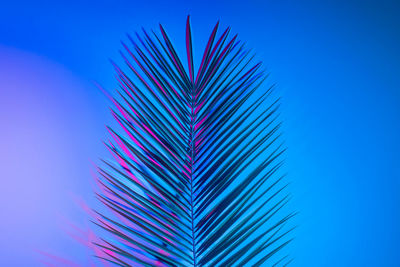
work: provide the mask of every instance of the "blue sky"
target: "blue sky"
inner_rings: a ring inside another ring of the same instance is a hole
[[[177,42],[183,44],[185,19],[191,13],[195,42],[202,44],[217,20],[233,29],[257,54],[271,74],[270,79],[278,84],[278,94],[282,95],[282,115],[284,119],[284,134],[288,148],[286,167],[292,182],[293,208],[298,210],[296,240],[290,248],[294,266],[399,266],[397,245],[400,239],[400,169],[399,165],[400,133],[400,31],[399,4],[394,1],[129,1],[91,2],[87,1],[2,1],[0,11],[0,120],[5,128],[1,131],[2,157],[5,171],[1,178],[8,193],[1,195],[2,229],[7,229],[7,241],[1,241],[0,259],[10,266],[40,266],[37,255],[31,249],[51,247],[54,253],[61,251],[83,263],[87,256],[77,245],[76,249],[59,228],[58,210],[65,210],[71,217],[80,218],[67,197],[73,194],[91,198],[90,161],[107,154],[101,143],[106,137],[104,125],[112,121],[107,109],[108,104],[93,84],[95,80],[111,90],[115,85],[109,58],[119,60],[120,40],[143,27],[156,30],[160,21]]]

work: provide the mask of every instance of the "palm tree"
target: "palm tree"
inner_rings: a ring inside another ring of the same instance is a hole
[[[190,20],[188,16],[186,27],[186,64],[179,56],[164,28],[160,25],[161,35],[144,31],[142,35],[137,34],[135,39],[129,36],[130,44],[123,44],[125,52],[121,54],[126,64],[125,70],[114,64],[119,86],[117,97],[111,98],[114,104],[113,115],[121,127],[120,132],[108,127],[113,140],[107,144],[116,161],[105,161],[99,172],[99,182],[103,191],[97,195],[101,201],[113,213],[109,215],[99,212],[96,224],[112,234],[96,243],[104,252],[100,257],[109,262],[122,266],[257,266],[265,264],[285,265],[291,261],[281,250],[291,241],[288,234],[293,229],[285,225],[295,214],[282,212],[289,199],[281,172],[283,147],[280,136],[279,101],[272,96],[274,86],[265,87],[263,83],[267,76],[262,69],[261,63],[253,63],[253,57],[236,36],[230,37],[229,27],[218,36],[219,23],[213,28],[200,63],[195,69]]]

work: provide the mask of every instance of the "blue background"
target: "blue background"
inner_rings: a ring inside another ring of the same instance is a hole
[[[106,100],[93,84],[98,82],[110,90],[115,86],[113,71],[108,58],[119,59],[120,40],[142,27],[156,29],[160,21],[177,43],[183,43],[185,19],[191,13],[195,43],[203,43],[217,20],[233,29],[264,62],[271,74],[270,81],[277,82],[283,105],[284,132],[288,148],[286,169],[292,182],[290,189],[293,194],[292,208],[298,210],[296,238],[288,250],[294,258],[293,266],[399,266],[400,216],[400,166],[399,162],[400,136],[400,4],[395,1],[258,1],[246,1],[42,1],[2,1],[0,5],[0,112],[1,178],[0,210],[1,218],[0,265],[5,266],[40,266],[49,260],[47,252],[86,266],[92,261],[91,253],[66,235],[72,231],[67,222],[72,221],[83,229],[88,226],[79,206],[80,199],[93,204],[92,162],[108,155],[101,142],[107,138],[104,124],[112,123]]]

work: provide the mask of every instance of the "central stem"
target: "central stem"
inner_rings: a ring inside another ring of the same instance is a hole
[[[196,252],[195,241],[194,212],[193,193],[194,195],[193,188],[194,168],[195,146],[195,142],[194,131],[196,118],[195,117],[195,95],[194,88],[192,85],[191,94],[191,111],[190,136],[190,148],[189,146],[190,154],[190,196],[191,216],[191,220],[192,240],[193,262],[193,266],[197,266]]]

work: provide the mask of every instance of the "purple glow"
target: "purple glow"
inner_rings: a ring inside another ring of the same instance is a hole
[[[109,116],[101,94],[91,84],[81,81],[61,66],[39,56],[6,47],[0,46],[0,115],[1,129],[0,133],[2,193],[0,195],[1,210],[3,215],[0,221],[0,227],[7,230],[2,231],[2,240],[7,240],[7,245],[0,250],[1,262],[12,262],[18,266],[24,266],[25,261],[36,262],[40,260],[49,264],[56,261],[65,263],[76,262],[87,265],[93,261],[92,252],[69,237],[63,226],[66,220],[77,225],[82,229],[88,229],[87,215],[78,205],[74,205],[71,196],[77,193],[92,203],[92,185],[90,175],[91,164],[89,159],[94,159],[105,150],[97,137],[105,135],[103,125]],[[62,256],[67,247],[69,252]]]

